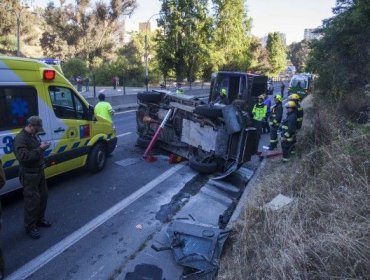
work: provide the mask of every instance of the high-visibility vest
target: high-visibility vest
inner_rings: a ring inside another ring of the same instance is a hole
[[[262,103],[257,103],[259,104],[255,104],[252,111],[253,117],[254,120],[261,121],[266,118],[267,111],[267,107],[266,105]]]

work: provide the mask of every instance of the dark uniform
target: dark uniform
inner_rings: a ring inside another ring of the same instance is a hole
[[[297,129],[300,129],[302,126],[303,118],[304,114],[303,109],[297,100],[296,102],[297,110],[296,108],[297,114],[297,125],[296,123]]]
[[[271,115],[270,114],[269,124],[271,129],[270,134],[270,141],[269,150],[272,150],[276,148],[278,141],[278,136],[277,132],[281,122],[283,114],[283,107],[281,102],[277,102],[272,108]]]
[[[2,162],[0,159],[0,188],[2,188],[5,184],[6,180],[5,173],[2,166]],[[4,275],[4,271],[5,267],[3,256],[1,248],[0,249],[0,279],[3,279]],[[0,202],[0,230],[2,226],[1,223],[1,216],[2,212],[1,203],[1,199]]]
[[[283,161],[289,161],[289,157],[296,131],[296,125],[297,119],[296,110],[292,110],[294,111],[287,112],[287,115],[285,119],[282,123],[281,141],[281,145],[283,154]]]
[[[47,204],[48,194],[44,171],[44,150],[40,146],[40,142],[39,138],[23,129],[14,139],[14,152],[19,163],[19,179],[24,188],[23,190],[24,200],[24,225],[27,232],[37,227],[37,224],[43,221]]]

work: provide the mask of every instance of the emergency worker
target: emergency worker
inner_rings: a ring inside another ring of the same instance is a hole
[[[297,119],[296,110],[296,106],[295,102],[291,101],[288,101],[286,105],[287,111],[287,115],[282,124],[281,129],[282,127],[281,138],[281,144],[283,155],[283,159],[282,157],[283,162],[285,162],[289,161],[290,152],[293,145],[293,141],[295,136],[296,130]]]
[[[115,111],[114,110],[109,102],[105,101],[105,96],[102,92],[98,97],[99,101],[95,106],[94,111],[95,115],[97,115],[104,118],[105,119],[110,120],[108,121],[113,122],[112,117],[113,116]]]
[[[216,98],[215,103],[226,104],[224,105],[229,105],[229,101],[227,96],[227,92],[225,88],[222,88],[218,97]]]
[[[300,96],[297,94],[292,94],[289,96],[289,100],[293,101],[296,105],[297,122],[296,126],[298,131],[302,126],[303,119],[304,113],[303,109],[301,106],[299,102],[300,100]],[[291,154],[295,154],[295,145],[297,141],[297,139],[296,134],[294,135],[293,144],[291,150]]]
[[[300,101],[300,97],[299,95],[294,93],[289,96],[289,100],[292,101],[294,101],[296,105],[297,123],[297,129],[299,130],[302,126],[303,118],[304,114],[303,109],[300,104],[299,101]]]
[[[283,113],[282,96],[278,94],[274,98],[275,104],[272,108],[271,113],[269,120],[269,124],[271,129],[270,134],[270,141],[269,150],[274,150],[276,147],[278,143],[278,129],[280,125],[282,119]]]
[[[6,181],[5,172],[4,173],[2,162],[0,158],[0,189],[4,186]],[[0,247],[0,279],[3,279],[4,277],[4,273],[5,265],[2,252],[2,250]],[[1,218],[2,212],[1,203],[1,199],[0,202],[0,230],[2,226],[1,223]]]
[[[44,217],[47,204],[48,194],[44,171],[45,166],[44,157],[44,151],[50,147],[50,143],[41,142],[38,133],[43,133],[44,131],[42,127],[42,119],[37,116],[32,116],[27,119],[27,126],[14,138],[14,152],[16,157],[19,162],[19,179],[24,188],[23,190],[24,200],[24,224],[26,232],[31,238],[36,239],[40,238],[40,233],[38,227],[50,227],[51,223],[47,221]]]
[[[258,101],[254,106],[252,110],[253,120],[255,126],[257,130],[259,136],[261,135],[263,122],[265,120],[267,112],[267,107],[264,103],[264,95],[260,95],[259,97],[258,95]]]

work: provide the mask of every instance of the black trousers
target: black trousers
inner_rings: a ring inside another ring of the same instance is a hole
[[[278,127],[277,127],[273,125],[271,126],[270,135],[270,146],[271,148],[275,148],[277,146],[278,142]]]
[[[284,140],[281,141],[282,152],[283,154],[283,159],[284,161],[288,161],[290,156],[291,150],[293,145],[292,141],[288,141],[284,139]]]
[[[24,225],[26,229],[30,229],[36,226],[37,222],[43,219],[44,217],[47,204],[48,195],[48,191],[46,183],[45,175],[43,169],[38,173],[20,172],[20,181],[24,188],[23,190],[24,200]]]

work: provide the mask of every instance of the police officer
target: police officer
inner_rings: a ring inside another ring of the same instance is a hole
[[[4,186],[6,181],[5,172],[4,172],[1,159],[0,160],[0,189]],[[2,251],[0,247],[0,279],[3,279],[4,277],[4,272],[5,266]],[[1,228],[1,216],[2,212],[1,205],[1,200],[0,203],[0,230]]]
[[[283,159],[282,157],[283,162],[285,162],[289,161],[289,158],[295,135],[296,131],[297,117],[296,110],[296,106],[295,102],[291,101],[288,101],[286,105],[287,111],[287,115],[283,122],[282,121],[281,144],[283,155]]]
[[[47,221],[44,217],[47,204],[48,193],[44,171],[45,166],[44,159],[44,151],[48,149],[51,143],[41,143],[38,133],[43,133],[42,120],[37,116],[32,116],[27,119],[27,126],[14,138],[14,152],[19,163],[19,179],[24,188],[23,190],[24,200],[24,224],[26,232],[31,238],[36,239],[40,238],[40,233],[37,227],[50,227],[51,223]]]
[[[271,129],[270,134],[270,141],[269,150],[274,150],[276,147],[278,143],[278,136],[277,132],[281,122],[283,113],[282,98],[283,97],[279,94],[274,97],[275,103],[276,104],[272,107],[271,114],[269,120],[269,124]]]
[[[264,95],[260,95],[259,97],[258,95],[258,101],[254,106],[252,110],[253,120],[253,122],[257,130],[259,136],[261,135],[263,122],[265,120],[267,112],[267,107],[264,103]]]

